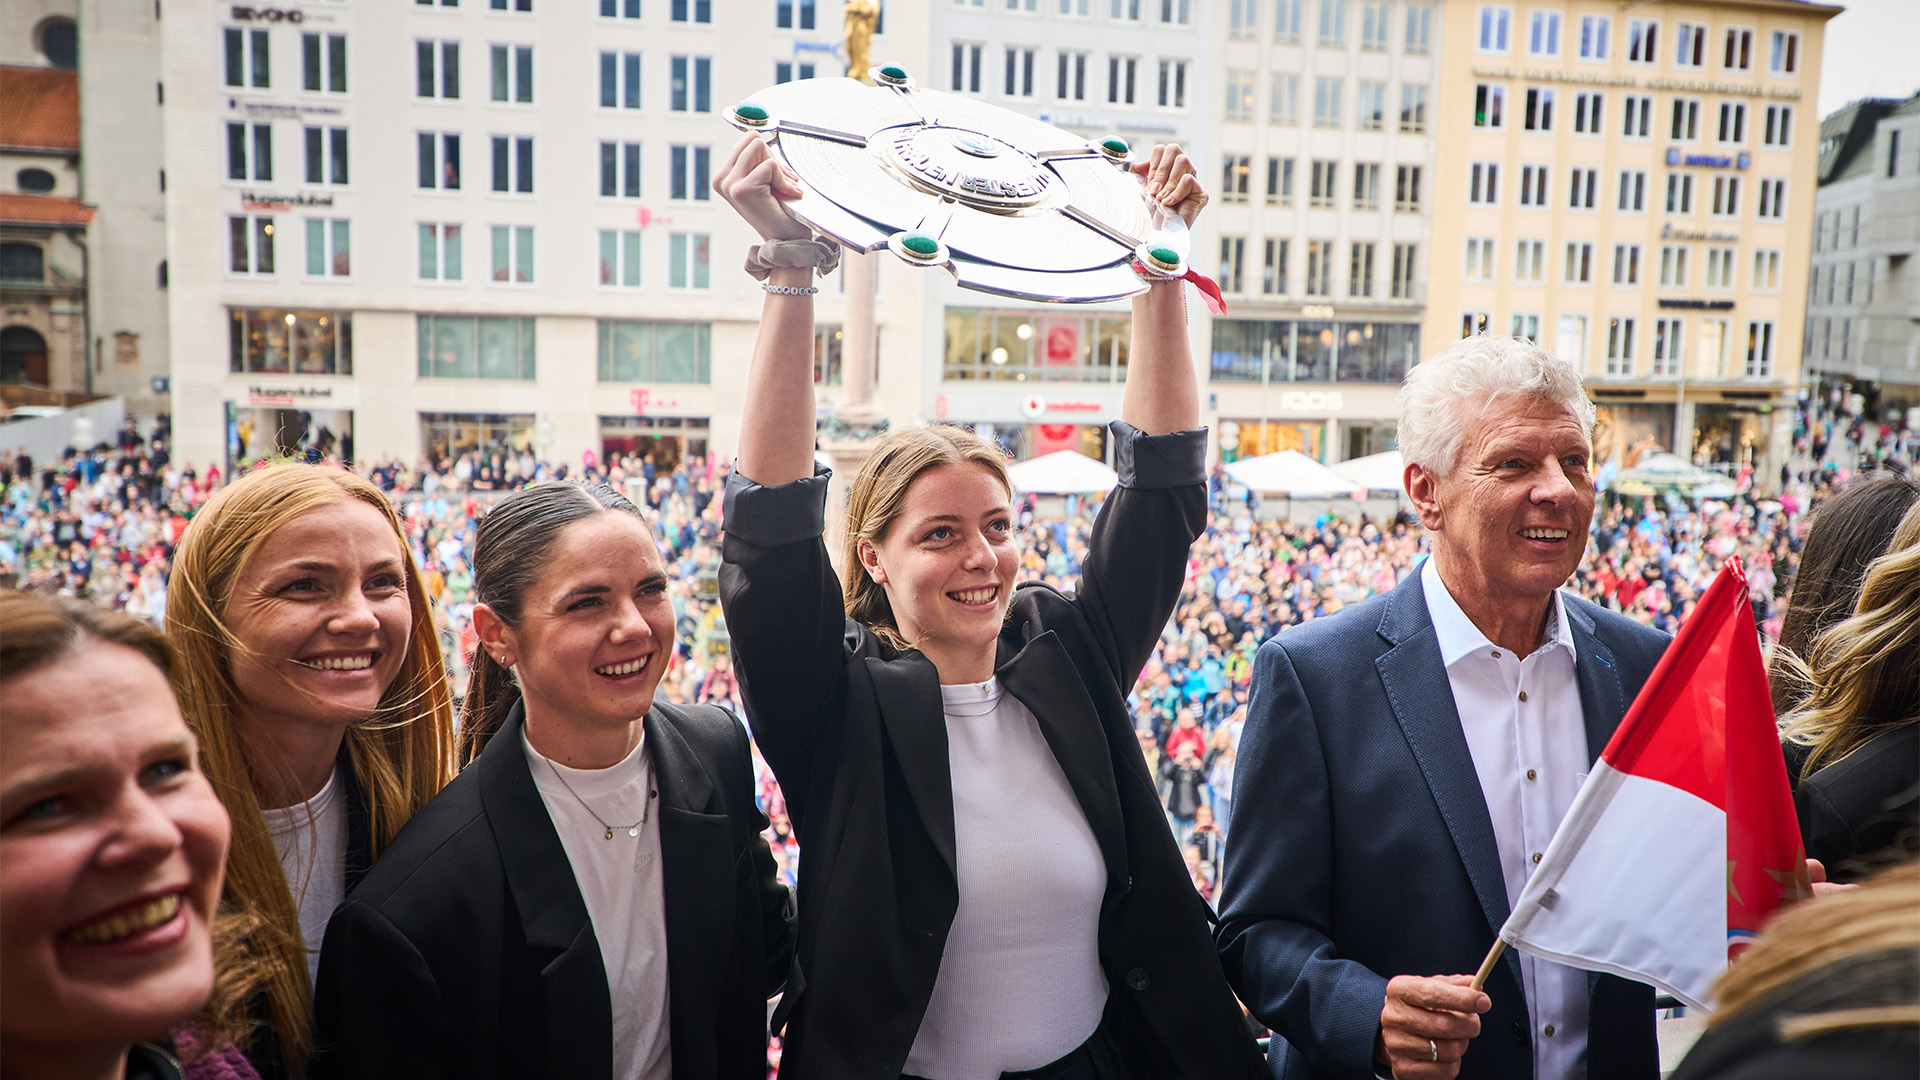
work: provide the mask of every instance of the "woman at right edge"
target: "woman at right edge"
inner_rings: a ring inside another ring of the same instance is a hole
[[[749,258],[771,275],[746,395],[738,462],[727,486],[721,593],[742,690],[758,743],[780,782],[802,850],[797,968],[786,990],[782,1080],[1162,1080],[1228,1080],[1265,1074],[1211,944],[1207,907],[1193,889],[1138,747],[1124,701],[1176,603],[1189,546],[1206,524],[1205,446],[1180,281],[1157,284],[1133,301],[1132,347],[1121,421],[1112,426],[1119,480],[1096,521],[1078,595],[1012,585],[1019,555],[1003,454],[968,431],[945,426],[902,430],[878,441],[849,492],[842,585],[823,541],[827,475],[814,465],[812,258],[806,229],[784,207],[801,189],[751,134],[738,145],[714,186],[768,243]],[[1151,196],[1190,222],[1207,201],[1186,155],[1168,145],[1137,166]]]

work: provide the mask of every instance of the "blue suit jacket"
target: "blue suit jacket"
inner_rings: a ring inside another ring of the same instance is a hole
[[[1217,940],[1229,980],[1253,1014],[1276,1032],[1268,1062],[1276,1078],[1373,1078],[1372,1052],[1389,977],[1475,972],[1510,912],[1491,819],[1457,711],[1417,572],[1386,594],[1275,636],[1257,654],[1247,724],[1240,743]],[[1664,650],[1668,636],[1565,593],[1590,761],[1597,757]],[[1611,975],[1590,976],[1589,1076],[1594,1080],[1658,1077],[1652,989]],[[1485,986],[1493,1004],[1463,1060],[1460,1077],[1528,1080],[1534,1071],[1518,958],[1510,951]]]

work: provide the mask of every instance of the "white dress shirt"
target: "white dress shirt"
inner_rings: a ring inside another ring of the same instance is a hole
[[[1575,652],[1563,598],[1556,589],[1542,644],[1523,659],[1491,643],[1466,615],[1443,582],[1433,559],[1424,566],[1422,585],[1465,737],[1492,822],[1509,906],[1517,899],[1584,781],[1588,763],[1584,718],[1576,677]],[[1589,1018],[1588,973],[1521,953],[1519,958],[1531,1025],[1535,1077],[1541,1080],[1585,1080]]]
[[[613,1080],[672,1080],[669,1020],[669,987],[660,836],[660,800],[647,794],[655,788],[644,736],[628,757],[608,769],[578,770],[551,761],[532,747],[522,731],[523,745],[533,780],[568,858],[602,954],[612,1006]],[[614,825],[612,839],[606,836],[608,824]]]

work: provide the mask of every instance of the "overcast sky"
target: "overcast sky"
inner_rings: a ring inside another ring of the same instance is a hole
[[[1835,0],[1848,10],[1827,22],[1818,111],[1823,118],[1857,98],[1872,97],[1904,98],[1920,87],[1920,0]]]

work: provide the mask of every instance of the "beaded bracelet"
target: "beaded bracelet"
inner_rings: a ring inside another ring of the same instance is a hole
[[[809,296],[819,293],[819,288],[814,286],[800,287],[777,285],[763,282],[760,287],[769,294],[799,296]]]

